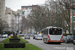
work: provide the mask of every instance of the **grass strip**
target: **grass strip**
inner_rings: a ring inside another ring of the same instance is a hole
[[[29,42],[19,37],[20,39],[20,43]],[[9,39],[11,38],[8,38],[2,41],[0,42],[9,43]]]
[[[34,44],[26,43],[25,44],[26,47],[24,48],[4,48],[4,44],[0,44],[0,50],[42,50],[42,49],[38,47],[33,45]],[[20,42],[27,42],[27,41],[21,38],[20,37]],[[9,42],[9,38],[6,39],[1,42]]]
[[[39,48],[38,47],[31,44],[29,44],[27,43],[25,48],[4,48],[4,44],[0,44],[0,50],[41,50],[43,49]]]
[[[19,37],[24,37],[24,35],[20,35]]]

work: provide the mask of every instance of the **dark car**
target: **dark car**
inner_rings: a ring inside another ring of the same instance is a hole
[[[0,39],[2,37],[0,34]]]
[[[66,40],[66,36],[63,36],[63,40],[62,38],[63,42],[63,44]]]
[[[72,35],[68,35],[65,41],[67,43],[72,43],[73,41],[73,36]]]
[[[73,43],[75,46],[75,34],[73,37]]]
[[[38,35],[33,35],[33,39],[36,39],[34,38]]]

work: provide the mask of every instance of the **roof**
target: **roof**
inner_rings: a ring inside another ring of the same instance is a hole
[[[28,8],[34,6],[32,7],[37,7],[39,5],[34,5],[30,6],[21,6],[21,8]]]

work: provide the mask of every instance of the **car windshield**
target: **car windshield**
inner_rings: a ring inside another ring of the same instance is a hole
[[[38,35],[40,37],[43,35]]]

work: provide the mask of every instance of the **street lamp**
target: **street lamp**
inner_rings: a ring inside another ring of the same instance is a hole
[[[26,17],[24,16],[25,12],[26,11],[22,11],[22,16],[23,14],[22,19],[22,32],[24,29],[24,24],[23,17]]]
[[[48,19],[48,24],[50,27],[50,20],[49,9],[47,7],[48,12],[48,16],[49,20]]]
[[[57,2],[56,4],[56,28],[57,26]]]
[[[19,33],[19,18],[20,14],[18,13],[17,12],[18,20],[18,28],[17,32]]]
[[[54,0],[54,2],[56,6],[56,28],[57,26],[57,2]]]

